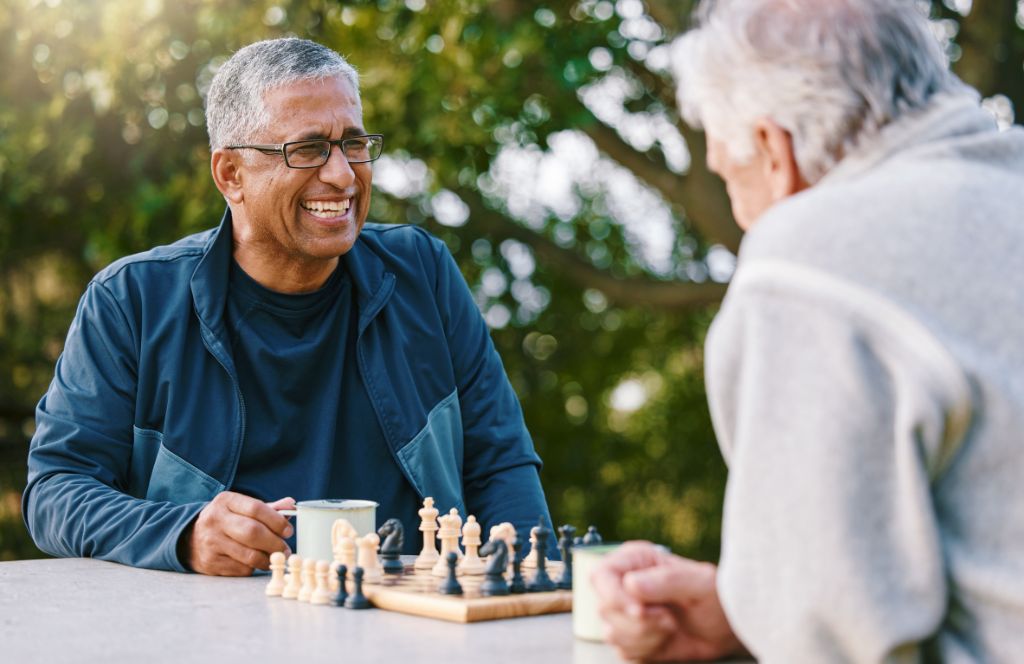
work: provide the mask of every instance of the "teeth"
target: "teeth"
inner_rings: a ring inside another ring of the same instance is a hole
[[[350,208],[351,199],[346,199],[341,201],[311,201],[303,203],[302,207],[316,216],[321,217],[328,218],[337,214],[346,212]]]

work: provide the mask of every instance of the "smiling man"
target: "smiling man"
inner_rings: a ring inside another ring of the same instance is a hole
[[[432,495],[439,506],[472,513],[486,525],[508,520],[525,529],[547,512],[538,472],[540,466],[518,404],[475,303],[444,244],[417,227],[367,224],[373,163],[381,154],[384,139],[364,128],[356,71],[334,51],[306,40],[282,39],[255,43],[237,52],[216,74],[206,102],[213,179],[229,206],[218,228],[116,262],[95,276],[84,293],[49,390],[39,404],[23,507],[27,525],[39,547],[55,555],[96,557],[146,567],[239,576],[267,566],[271,552],[285,550],[293,528],[277,511],[303,499],[349,497],[377,500],[379,516],[400,518],[409,534],[418,530],[420,500]],[[406,554],[418,551],[417,537],[406,537]]]

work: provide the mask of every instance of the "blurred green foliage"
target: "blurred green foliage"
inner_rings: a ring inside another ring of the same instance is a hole
[[[707,252],[711,241],[736,244],[731,221],[707,206],[722,199],[721,187],[675,188],[675,183],[697,179],[702,156],[696,147],[687,176],[657,177],[673,170],[666,140],[625,139],[626,131],[610,132],[578,91],[615,74],[633,86],[620,103],[635,121],[664,117],[680,136],[695,141],[677,121],[669,78],[648,57],[677,33],[692,2],[457,0],[384,0],[345,2],[281,0],[7,0],[0,10],[0,294],[0,559],[37,556],[17,513],[33,404],[45,390],[80,293],[93,273],[115,259],[217,224],[224,205],[210,180],[201,98],[217,66],[234,50],[255,40],[292,34],[326,43],[347,57],[360,70],[366,128],[385,134],[388,157],[420,183],[418,187],[375,191],[371,219],[424,225],[447,242],[494,328],[492,332],[545,463],[543,479],[556,521],[598,525],[608,539],[652,538],[697,558],[716,558],[725,472],[711,430],[703,389],[701,349],[717,287],[687,300],[708,282]],[[524,214],[524,193],[495,185],[494,163],[507,148],[548,151],[551,137],[569,129],[582,132],[631,172],[576,187],[569,212],[542,206]],[[663,248],[668,264],[653,265],[614,208],[612,184],[635,176],[668,209],[676,228]],[[454,193],[472,212],[464,225],[439,224],[438,203]],[[647,292],[676,287],[689,305],[654,306]],[[1013,26],[1001,58],[1014,61],[1020,77],[1021,29]],[[1003,79],[990,83],[1012,107],[1024,94]],[[965,27],[953,3],[936,3],[935,16]],[[636,396],[632,404],[612,398],[616,390]],[[971,61],[970,41],[963,41],[964,61]]]

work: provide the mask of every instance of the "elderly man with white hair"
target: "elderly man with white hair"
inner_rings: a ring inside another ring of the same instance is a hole
[[[626,658],[656,660],[707,659],[748,652],[765,662],[1016,661],[1024,647],[1024,282],[1024,130],[1000,131],[973,91],[953,76],[918,4],[908,0],[720,0],[702,4],[697,27],[682,38],[676,51],[680,104],[687,120],[707,130],[709,164],[725,179],[738,223],[747,230],[732,284],[707,340],[706,375],[711,414],[729,470],[720,565],[684,560],[645,543],[626,543],[593,575],[609,640]]]

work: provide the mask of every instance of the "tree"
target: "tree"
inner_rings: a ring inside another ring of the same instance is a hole
[[[21,438],[33,403],[46,388],[78,297],[91,274],[114,259],[216,224],[224,206],[210,180],[201,98],[219,62],[253,40],[292,34],[321,41],[345,55],[360,70],[367,127],[386,135],[386,157],[375,165],[374,220],[423,224],[451,247],[487,318],[545,462],[544,478],[555,520],[598,524],[610,537],[653,536],[692,556],[715,558],[724,474],[704,403],[701,344],[715,304],[722,296],[740,234],[731,219],[724,188],[703,163],[703,136],[679,122],[667,65],[667,45],[683,28],[692,1],[586,0],[540,3],[517,0],[240,1],[12,0],[0,8],[0,192],[0,440]],[[1021,70],[1024,36],[1015,0],[979,0],[964,17],[962,0],[931,7],[947,36],[962,73],[988,97],[1000,92],[1013,108],[1024,104]]]

